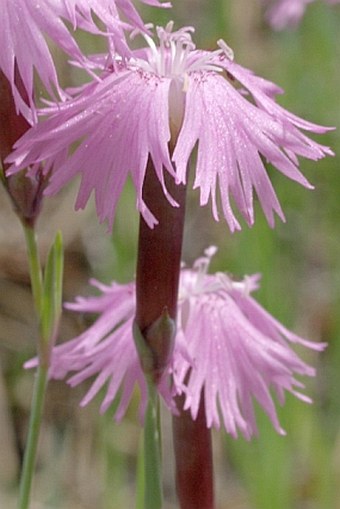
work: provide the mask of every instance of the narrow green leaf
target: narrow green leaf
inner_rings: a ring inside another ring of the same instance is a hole
[[[58,232],[52,245],[49,251],[44,274],[43,289],[43,300],[41,322],[41,329],[43,342],[50,348],[54,340],[60,317],[62,306],[62,288],[63,266],[63,249],[61,233]]]
[[[51,329],[51,325],[53,322],[54,302],[53,304],[54,292],[54,243],[50,249],[48,255],[44,273],[43,282],[43,297],[41,319],[41,334],[43,342],[46,343],[49,338]]]
[[[59,320],[61,314],[62,308],[62,291],[63,277],[64,263],[63,244],[62,235],[59,230],[56,235],[54,246],[54,279],[55,283],[54,288],[54,314],[55,320]]]

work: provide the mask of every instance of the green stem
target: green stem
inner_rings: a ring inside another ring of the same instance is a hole
[[[32,400],[31,411],[28,432],[20,481],[18,509],[28,509],[30,501],[30,497],[37,452],[38,440],[40,431],[46,391],[48,379],[49,353],[49,338],[42,335],[42,325],[44,318],[44,294],[43,277],[35,232],[33,227],[28,226],[23,223],[27,249],[33,298],[39,323],[39,329],[38,350],[39,364],[36,372]]]
[[[39,435],[42,417],[48,377],[48,370],[47,366],[39,365],[37,369],[33,392],[31,411],[28,434],[20,483],[19,500],[18,509],[28,509],[30,500],[30,496],[35,464],[38,442]]]
[[[42,309],[43,283],[43,278],[38,249],[36,236],[34,228],[31,227],[24,224],[23,226],[26,242],[29,263],[31,283],[33,296],[36,310],[40,320]]]
[[[159,400],[156,386],[151,378],[148,381],[148,403],[145,420],[144,439],[145,483],[145,509],[162,509],[162,490],[161,467],[161,448],[160,439],[159,416],[158,408],[159,404]]]

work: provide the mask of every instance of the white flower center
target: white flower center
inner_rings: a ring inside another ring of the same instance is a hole
[[[214,245],[205,250],[204,255],[196,260],[192,270],[186,270],[182,271],[182,275],[179,292],[179,300],[182,302],[194,296],[214,294],[220,291],[225,291],[229,292],[233,290],[237,290],[243,294],[248,295],[257,288],[255,278],[246,276],[242,281],[234,281],[226,274],[219,272],[213,275],[209,275],[208,272],[211,260],[218,250]]]
[[[165,28],[161,27],[156,27],[156,31],[159,42],[159,46],[157,46],[152,38],[148,34],[142,33],[149,47],[146,51],[146,58],[135,57],[130,60],[129,66],[134,69],[163,78],[171,80],[169,95],[170,126],[173,140],[176,139],[181,127],[183,119],[185,106],[185,94],[188,89],[190,77],[191,73],[222,72],[223,68],[219,64],[219,57],[222,55],[231,60],[233,59],[233,52],[223,40],[218,41],[219,49],[211,52],[205,51],[198,51],[192,40],[191,35],[194,31],[193,27],[184,27],[177,31],[173,32],[173,21],[170,21]]]

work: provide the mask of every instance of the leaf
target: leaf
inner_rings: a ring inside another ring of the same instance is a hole
[[[43,288],[43,297],[41,317],[41,335],[44,346],[50,351],[55,341],[62,309],[62,290],[63,268],[63,251],[62,234],[58,232],[52,245],[49,251],[44,275]]]

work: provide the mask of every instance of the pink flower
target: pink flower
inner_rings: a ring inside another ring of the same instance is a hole
[[[115,62],[104,70],[101,80],[85,86],[79,96],[68,102],[43,110],[48,118],[25,135],[17,145],[17,149],[8,160],[16,163],[13,172],[34,162],[52,159],[76,141],[80,141],[78,148],[60,165],[55,164],[47,194],[54,194],[78,173],[82,177],[76,207],[83,208],[94,190],[99,220],[113,223],[116,205],[127,176],[131,174],[137,193],[137,207],[151,228],[158,222],[152,213],[152,204],[143,202],[142,191],[148,157],[152,159],[156,173],[170,202],[176,205],[167,192],[164,182],[164,171],[168,172],[180,183],[186,183],[189,158],[197,145],[197,158],[194,187],[200,189],[200,205],[206,205],[211,199],[214,218],[218,220],[217,193],[221,195],[223,213],[231,231],[242,228],[230,204],[230,196],[248,224],[254,224],[253,190],[256,191],[269,224],[274,227],[274,212],[284,219],[283,213],[264,166],[263,158],[273,164],[281,173],[307,187],[312,187],[298,169],[297,155],[316,160],[332,153],[330,149],[315,142],[303,134],[300,129],[323,134],[328,129],[302,120],[275,103],[274,96],[283,92],[279,87],[235,63],[231,51],[222,40],[218,42],[220,49],[212,52],[196,50],[190,35],[191,27],[172,33],[172,22],[164,29],[158,27],[159,47],[145,34],[149,47],[135,52],[129,60]]]
[[[100,33],[93,19],[93,14],[97,16],[106,26],[117,49],[123,51],[127,47],[124,40],[123,25],[119,20],[117,8],[124,14],[133,27],[143,28],[143,23],[130,0],[0,0],[0,17],[1,21],[0,42],[0,68],[11,84],[18,109],[28,118],[31,118],[29,111],[16,86],[15,79],[15,66],[17,65],[32,107],[33,85],[33,69],[35,68],[48,92],[53,98],[55,89],[61,98],[65,97],[59,85],[56,71],[51,53],[45,39],[45,35],[49,36],[57,45],[73,58],[85,65],[85,58],[80,50],[71,33],[64,23],[64,19],[71,23],[74,30],[79,27],[90,32]],[[162,5],[156,0],[141,0],[145,3],[156,5]]]
[[[281,30],[290,26],[292,27],[297,26],[304,14],[308,4],[312,3],[315,0],[275,0],[271,2],[267,0],[264,2],[271,4],[268,10],[267,15],[268,20],[271,26],[276,30]],[[334,4],[339,3],[339,0],[325,0],[330,4]]]
[[[257,432],[253,404],[254,399],[262,406],[278,432],[284,433],[278,421],[271,390],[276,394],[280,403],[284,402],[285,390],[306,402],[312,401],[299,391],[305,386],[294,375],[315,376],[315,370],[300,359],[289,346],[291,342],[319,351],[325,348],[324,344],[309,342],[290,332],[261,307],[250,295],[258,286],[259,275],[250,276],[239,282],[232,281],[227,275],[220,273],[208,276],[207,269],[216,248],[208,248],[204,257],[198,259],[192,269],[184,268],[181,273],[179,296],[177,332],[174,354],[168,370],[162,379],[159,388],[169,407],[173,409],[170,398],[175,394],[184,394],[185,399],[184,408],[189,409],[194,420],[197,415],[200,398],[204,396],[207,426],[222,427],[235,438],[239,431],[248,439]],[[107,387],[100,411],[106,411],[121,390],[120,402],[114,417],[122,419],[136,383],[141,391],[141,415],[146,406],[146,386],[137,355],[132,334],[132,324],[135,311],[135,283],[123,285],[113,283],[109,287],[94,281],[91,282],[103,293],[98,297],[78,298],[76,303],[66,305],[70,309],[84,313],[99,313],[99,318],[82,335],[53,349],[50,378],[63,378],[70,372],[76,372],[67,382],[74,386],[93,376],[97,376],[81,404],[86,405],[107,382]],[[32,367],[37,361],[30,361],[26,367]],[[172,374],[172,384],[168,382]]]
[[[204,396],[207,425],[219,428],[222,424],[227,432],[236,438],[239,430],[247,440],[257,432],[253,403],[255,399],[267,414],[278,433],[285,434],[279,423],[271,391],[275,393],[280,403],[284,404],[285,390],[306,402],[312,401],[299,391],[305,387],[294,375],[315,376],[315,370],[300,359],[290,347],[290,343],[299,344],[317,351],[325,349],[325,344],[307,341],[289,331],[258,304],[250,294],[258,288],[259,275],[247,276],[240,282],[233,281],[225,274],[208,275],[207,270],[212,256],[217,248],[211,248],[206,251],[205,256],[195,262],[194,270],[183,270],[181,276],[178,336],[183,334],[186,347],[193,362],[175,358],[174,367],[174,380],[178,391],[182,385],[185,396],[184,409],[189,409],[193,418],[197,416],[200,398]]]

